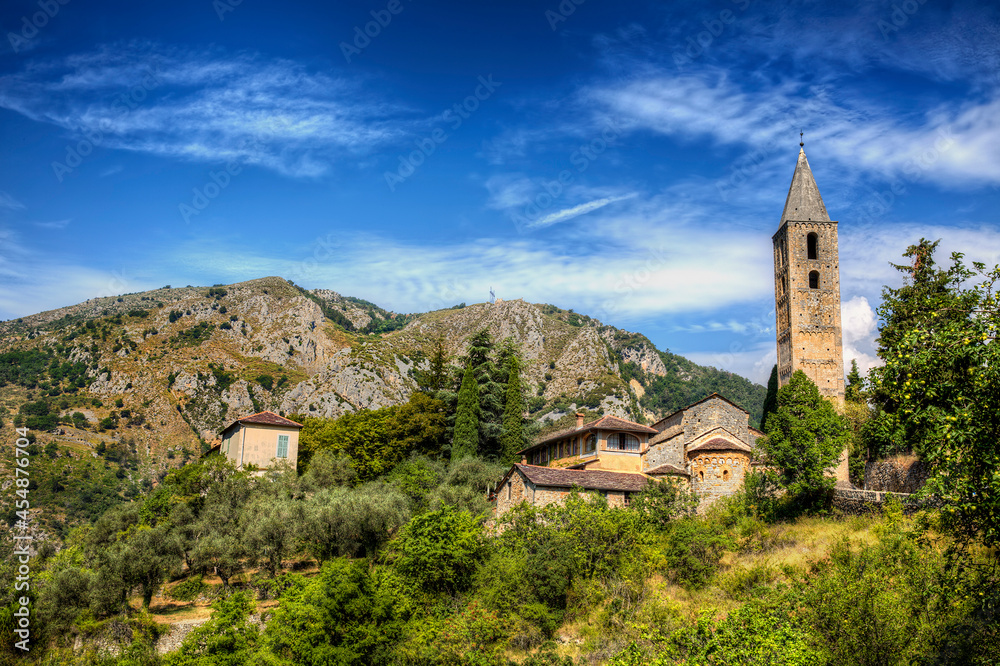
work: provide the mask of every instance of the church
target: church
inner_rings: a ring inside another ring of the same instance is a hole
[[[507,471],[491,497],[497,517],[523,501],[538,506],[561,501],[575,488],[604,495],[612,506],[628,506],[632,497],[653,480],[673,479],[687,485],[701,496],[703,505],[737,492],[754,462],[756,440],[764,434],[749,425],[749,413],[723,396],[714,393],[647,426],[608,415],[584,424],[584,416],[578,413],[575,427],[547,435],[520,453],[522,459]],[[818,386],[821,394],[840,408],[844,402],[845,389],[842,344],[837,222],[830,219],[800,140],[800,150],[777,232],[773,236],[778,386],[784,386],[796,370],[801,370]],[[840,483],[849,483],[847,451],[832,472]]]

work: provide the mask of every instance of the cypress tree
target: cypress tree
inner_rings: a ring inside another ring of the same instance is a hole
[[[845,398],[846,402],[859,403],[866,403],[866,397],[863,391],[863,381],[857,363],[856,359],[852,359],[852,365],[851,370],[847,377],[848,382],[845,391]]]
[[[766,432],[766,424],[770,415],[774,413],[777,409],[778,380],[777,365],[774,365],[769,378],[764,402],[760,425],[760,430]]]
[[[458,401],[451,457],[453,461],[476,455],[479,443],[479,405],[478,386],[473,368],[470,364],[466,369],[458,396]]]
[[[501,436],[501,463],[510,464],[516,461],[516,453],[524,448],[527,443],[524,428],[525,401],[520,380],[520,364],[516,354],[511,354],[508,358],[507,366],[508,372],[506,398]]]

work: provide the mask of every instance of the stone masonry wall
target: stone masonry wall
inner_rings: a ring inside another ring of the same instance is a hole
[[[745,475],[750,466],[749,458],[743,451],[706,451],[696,453],[691,460],[691,488],[702,497],[702,504],[707,505],[724,496],[732,495],[740,489]]]
[[[916,458],[894,458],[866,463],[864,479],[865,490],[886,491],[897,493],[914,493],[920,490],[930,475],[930,469],[926,464]]]
[[[782,231],[775,235],[775,245],[784,249],[781,266],[776,263],[776,291],[779,385],[785,385],[793,372],[801,368],[816,385],[822,395],[831,399],[839,406],[843,404],[844,392],[837,222],[823,221],[786,221]],[[809,260],[807,238],[810,233],[817,234],[817,256]],[[810,288],[810,275],[813,271],[819,275],[818,288]]]
[[[683,421],[685,442],[690,442],[703,433],[716,427],[723,427],[745,443],[749,444],[749,415],[721,398],[712,398],[685,410]]]
[[[496,501],[496,516],[499,517],[518,504],[526,500],[530,501],[531,497],[530,492],[527,487],[527,481],[521,472],[515,470],[510,476],[505,484],[497,490]]]

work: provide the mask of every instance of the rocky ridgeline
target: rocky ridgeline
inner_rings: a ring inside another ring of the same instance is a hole
[[[324,289],[307,292],[279,277],[269,277],[218,287],[164,288],[136,294],[96,299],[0,324],[0,350],[61,348],[65,359],[86,363],[92,382],[82,394],[100,399],[104,405],[87,412],[92,424],[111,415],[119,419],[112,433],[140,441],[142,450],[158,451],[183,444],[197,450],[197,437],[210,442],[223,426],[234,419],[262,409],[327,417],[404,402],[415,387],[414,373],[433,352],[438,339],[454,361],[465,353],[469,337],[485,328],[497,342],[511,337],[519,346],[525,361],[524,380],[527,396],[546,403],[534,416],[566,412],[579,403],[628,418],[643,387],[622,382],[617,357],[636,364],[652,377],[666,372],[661,356],[646,338],[558,308],[512,300],[420,314],[402,329],[380,335],[359,333],[377,317],[393,316],[377,306]],[[328,316],[340,312],[354,329],[337,326]],[[130,417],[118,418],[124,409]]]

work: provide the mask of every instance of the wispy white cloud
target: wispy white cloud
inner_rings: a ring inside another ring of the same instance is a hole
[[[887,177],[963,186],[1000,183],[1000,87],[988,97],[934,106],[907,120],[898,110],[846,94],[835,96],[824,87],[806,86],[792,80],[768,85],[737,83],[730,76],[717,68],[705,67],[696,72],[681,75],[659,68],[651,68],[646,76],[632,81],[592,86],[581,93],[597,107],[597,112],[616,114],[631,131],[650,131],[686,140],[708,136],[720,143],[766,147],[783,137],[785,141],[797,127],[816,128],[808,138],[822,145],[825,154],[848,166]]]
[[[560,222],[566,221],[599,209],[616,202],[634,198],[638,194],[633,193],[619,196],[601,198],[551,213],[528,225],[530,228],[544,228]]]
[[[10,210],[22,210],[27,207],[8,193],[0,190],[0,208],[4,208]]]
[[[0,77],[0,105],[34,120],[62,127],[71,138],[98,137],[100,145],[180,159],[213,162],[236,160],[268,168],[286,175],[310,177],[323,174],[337,161],[355,159],[390,141],[400,138],[411,123],[405,110],[377,98],[363,82],[308,69],[290,60],[268,59],[249,53],[229,53],[218,50],[185,50],[148,44],[117,45],[59,60],[32,61],[19,72]]]
[[[43,229],[60,230],[64,229],[69,225],[73,218],[67,218],[61,220],[33,222],[35,226]]]

